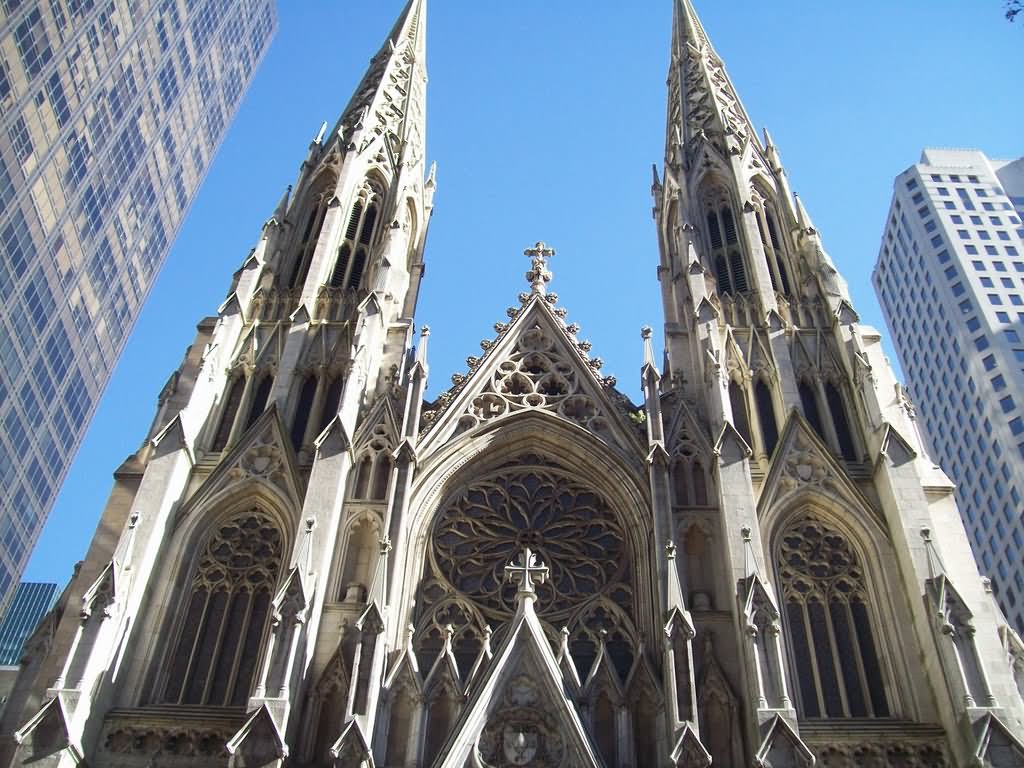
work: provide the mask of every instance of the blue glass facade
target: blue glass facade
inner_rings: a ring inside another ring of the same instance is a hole
[[[0,666],[14,666],[19,664],[22,651],[25,643],[36,627],[41,619],[52,607],[58,596],[58,585],[51,583],[39,583],[23,582],[18,585],[13,598],[0,623]]]
[[[0,0],[0,607],[9,599],[119,354],[176,233],[277,26],[275,0]]]

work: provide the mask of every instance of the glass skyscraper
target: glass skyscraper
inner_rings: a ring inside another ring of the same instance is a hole
[[[53,583],[43,583],[21,582],[15,590],[13,599],[0,621],[0,666],[17,666],[20,662],[22,650],[26,641],[33,632],[41,619],[52,607],[59,594],[58,585]]]
[[[277,27],[275,0],[0,0],[0,609],[12,593],[97,402],[178,229]]]

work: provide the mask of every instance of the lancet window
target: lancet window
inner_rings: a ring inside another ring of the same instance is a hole
[[[374,243],[384,197],[380,185],[375,182],[368,182],[358,194],[350,212],[344,233],[344,238],[339,246],[336,260],[328,282],[332,287],[356,290],[361,286],[370,251]]]
[[[778,541],[776,563],[785,609],[786,626],[803,716],[813,718],[886,717],[890,714],[882,673],[866,576],[860,558],[846,536],[812,515],[805,514],[788,526]]]
[[[328,373],[312,371],[302,378],[295,402],[290,435],[293,446],[297,452],[306,447],[323,431],[338,412],[344,379],[339,376],[332,376]]]
[[[378,426],[375,430],[371,440],[354,467],[354,477],[350,492],[351,498],[378,501],[386,501],[393,462],[390,455],[392,450],[391,442],[384,427]]]
[[[245,425],[245,429],[250,428],[259,418],[267,407],[274,379],[274,376],[268,372],[260,376],[256,384]]]
[[[776,292],[788,297],[792,295],[789,270],[787,266],[787,257],[777,224],[777,216],[772,206],[768,201],[768,196],[755,187],[752,193],[752,201],[760,237],[765,254],[773,288]]]
[[[334,180],[333,176],[327,176],[312,189],[309,198],[308,208],[300,242],[297,247],[288,285],[290,289],[300,288],[305,281],[325,220],[330,201],[333,196]]]
[[[248,698],[269,618],[271,602],[280,573],[284,539],[280,528],[263,509],[252,507],[220,523],[208,534],[190,579],[190,596],[177,625],[181,628],[170,661],[162,698],[165,703],[192,705],[244,706]]]
[[[290,435],[294,449],[298,452],[303,446],[306,432],[315,402],[316,393],[318,388],[318,377],[314,374],[309,374],[303,380],[292,423],[292,427]]]
[[[246,381],[245,376],[234,376],[227,388],[217,429],[211,445],[211,451],[221,451],[227,446],[236,417],[241,403]]]
[[[746,266],[739,237],[738,225],[730,199],[724,189],[715,189],[705,197],[705,216],[710,258],[714,266],[719,294],[745,294],[749,289]]]
[[[210,450],[214,452],[222,451],[234,443],[242,432],[252,426],[266,408],[275,376],[271,371],[247,375],[243,373],[235,374],[227,385],[221,407],[216,429],[210,443]]]
[[[798,390],[804,414],[811,426],[831,449],[845,459],[853,461],[858,458],[857,449],[846,406],[846,402],[840,385],[831,380],[821,380],[806,376],[798,382]]]
[[[768,383],[763,379],[758,379],[754,389],[754,397],[766,456],[771,456],[778,441],[778,431],[772,394]]]
[[[750,424],[745,393],[742,385],[735,380],[731,380],[728,388],[728,392],[733,419],[733,424],[737,430],[750,447],[754,446],[751,437]]]

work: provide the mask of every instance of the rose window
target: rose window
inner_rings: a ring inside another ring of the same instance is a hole
[[[471,601],[487,620],[507,620],[515,610],[515,586],[505,583],[503,568],[525,548],[533,550],[550,570],[548,581],[538,587],[538,613],[549,622],[560,621],[590,599],[611,595],[618,601],[628,578],[630,564],[623,528],[604,499],[588,487],[571,478],[558,469],[527,459],[478,479],[451,496],[443,506],[434,525],[427,566],[427,582],[434,582],[438,592],[455,593]]]

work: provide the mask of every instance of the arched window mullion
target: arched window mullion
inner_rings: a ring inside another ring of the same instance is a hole
[[[870,695],[870,689],[866,671],[864,667],[862,655],[858,652],[853,654],[856,665],[858,678],[860,682],[865,706],[869,717],[875,717],[874,703]],[[843,607],[846,613],[851,642],[854,648],[859,650],[863,647],[856,626],[850,600],[843,600]]]
[[[206,704],[209,700],[210,690],[212,686],[217,663],[223,650],[223,642],[229,619],[232,600],[235,596],[235,591],[228,589],[226,599],[225,608],[220,618],[220,623],[213,647],[214,651],[210,658],[205,674],[205,680],[199,701],[194,703],[201,705]]]
[[[175,703],[183,704],[187,693],[188,682],[192,677],[196,660],[196,654],[200,640],[203,634],[203,629],[206,625],[213,592],[206,588],[205,593],[205,598],[203,607],[196,625],[196,629],[189,647],[189,653],[184,672],[180,681],[180,688]],[[182,627],[182,634],[188,628]],[[178,643],[183,639],[179,636]]]
[[[817,707],[819,716],[827,716],[827,711],[821,675],[819,668],[816,649],[816,645],[811,624],[812,620],[807,601],[803,600],[799,603],[802,615],[802,623],[808,650],[808,656],[811,666],[812,676],[817,699]]]
[[[842,708],[845,717],[850,717],[852,713],[848,694],[846,690],[846,679],[843,673],[843,661],[839,656],[839,644],[837,640],[835,627],[833,621],[831,608],[834,599],[827,595],[827,599],[823,601],[825,624],[829,639],[829,643],[833,664],[833,674],[835,678]]]
[[[255,590],[247,588],[235,591],[235,596],[247,594],[247,601],[245,615],[240,627],[233,662],[226,681],[223,704],[228,705],[234,697],[234,693],[238,672],[243,659],[244,653],[245,640],[248,636],[254,603],[257,595]]]

